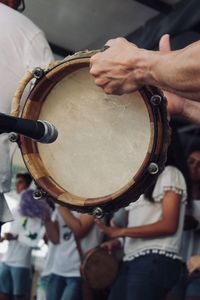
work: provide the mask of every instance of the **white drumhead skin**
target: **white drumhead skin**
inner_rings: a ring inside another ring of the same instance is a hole
[[[70,74],[58,83],[52,90],[48,96],[43,106],[39,119],[52,122],[58,130],[59,135],[57,141],[50,145],[38,144],[39,152],[44,165],[51,176],[59,185],[69,192],[77,196],[88,198],[93,198],[105,196],[115,192],[124,187],[138,171],[143,162],[148,151],[151,136],[149,115],[144,101],[139,92],[132,94],[120,96],[113,96],[107,95],[99,88],[94,84],[94,80],[89,74],[89,68],[84,68]]]

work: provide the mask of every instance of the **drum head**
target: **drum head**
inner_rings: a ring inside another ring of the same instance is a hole
[[[98,198],[118,192],[134,180],[133,178],[141,167],[145,159],[151,144],[151,124],[148,110],[143,98],[139,92],[127,95],[119,96],[114,96],[106,95],[101,89],[96,86],[92,77],[90,76],[88,67],[84,67],[69,74],[59,81],[50,92],[42,106],[38,119],[50,121],[55,125],[59,133],[58,139],[52,144],[44,145],[38,143],[38,151],[45,168],[53,179],[65,190],[79,197],[88,198]]]

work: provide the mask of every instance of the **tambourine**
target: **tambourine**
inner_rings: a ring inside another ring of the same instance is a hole
[[[41,144],[23,136],[19,137],[18,142],[26,167],[40,189],[35,195],[36,199],[48,194],[59,203],[82,213],[91,213],[100,218],[104,213],[116,210],[138,199],[141,194],[152,184],[164,167],[169,139],[169,131],[166,105],[166,101],[161,91],[154,87],[146,86],[136,92],[120,96],[106,95],[101,88],[96,86],[92,77],[89,73],[89,65],[90,57],[97,51],[83,51],[67,57],[62,61],[56,62],[45,70],[38,68],[26,74],[19,87],[14,98],[12,115],[18,117],[21,97],[28,82],[35,77],[35,83],[24,105],[21,117],[34,120],[46,120],[54,124],[58,131],[58,139],[52,144]]]

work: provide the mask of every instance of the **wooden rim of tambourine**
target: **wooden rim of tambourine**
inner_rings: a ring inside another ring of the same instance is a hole
[[[136,201],[144,190],[151,185],[163,169],[165,164],[170,132],[168,124],[168,118],[166,106],[166,100],[161,91],[154,87],[149,86],[141,88],[139,91],[143,98],[148,111],[151,124],[151,140],[147,154],[142,165],[132,179],[121,189],[112,194],[97,198],[85,198],[79,197],[62,188],[51,176],[45,168],[41,159],[36,142],[28,138],[21,136],[19,138],[19,146],[26,166],[38,186],[59,203],[81,212],[88,213],[92,213],[97,216],[102,216],[103,212],[110,212],[125,206],[132,202]],[[38,120],[42,106],[47,96],[54,86],[63,78],[67,75],[81,68],[89,67],[90,57],[97,51],[84,51],[68,57],[62,61],[55,64],[48,69],[44,70],[38,68],[33,71],[32,76],[36,78],[36,82],[24,106],[21,117],[27,119]],[[19,104],[23,89],[31,77],[30,72],[25,77],[24,82],[20,82],[22,86],[18,88],[14,99],[13,112]],[[16,117],[16,112],[12,114]]]

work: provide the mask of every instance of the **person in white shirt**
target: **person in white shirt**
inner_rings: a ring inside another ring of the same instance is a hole
[[[47,300],[78,300],[82,299],[80,268],[81,259],[79,250],[80,248],[83,253],[87,252],[88,250],[97,246],[102,242],[103,235],[94,221],[94,217],[89,215],[76,213],[77,212],[71,212],[68,208],[59,206],[56,209],[54,216],[54,221],[46,222],[46,229],[49,240],[56,245],[51,277],[50,278],[47,289]],[[78,243],[81,247],[79,248]]]
[[[99,221],[96,221],[105,234],[112,238],[110,244],[116,247],[117,240],[114,238],[124,238],[124,256],[122,265],[118,275],[111,289],[109,300],[164,300],[169,290],[175,285],[179,278],[181,269],[181,258],[179,255],[184,219],[187,194],[186,182],[181,172],[182,164],[180,160],[181,153],[174,142],[170,146],[168,153],[168,158],[165,169],[159,176],[155,184],[143,195],[135,202],[128,207],[128,227],[120,228],[107,227]]]
[[[184,261],[188,266],[188,271],[185,265],[183,267],[181,276],[179,281],[169,294],[166,300],[181,300],[200,299],[200,234],[199,227],[200,221],[200,145],[195,143],[191,145],[187,160],[187,163],[190,171],[191,179],[191,185],[192,201],[190,210],[190,222],[193,226],[190,225],[190,228],[184,232],[181,253],[183,257]]]
[[[1,55],[0,62],[0,113],[10,114],[12,98],[18,86],[20,80],[24,75],[27,70],[37,67],[46,67],[53,59],[52,53],[48,44],[42,31],[26,17],[13,9],[18,7],[22,1],[18,0],[0,0],[0,51]],[[4,223],[13,219],[10,213],[3,194],[10,190],[11,174],[11,146],[7,134],[0,134],[0,159],[1,157],[0,166],[0,223]],[[10,5],[13,8],[7,7]]]
[[[50,212],[49,206],[44,200],[36,201],[33,197],[33,190],[28,188],[33,180],[28,173],[18,173],[16,180],[16,190],[20,195],[20,200],[18,205],[13,213],[14,218],[9,231],[3,238],[5,240],[9,240],[8,249],[2,259],[2,263],[0,265],[0,299],[10,299],[13,295],[14,300],[25,299],[28,293],[30,286],[31,272],[30,274],[31,264],[31,251],[33,247],[37,247],[44,234],[44,222],[47,216]]]
[[[20,213],[18,207],[13,212],[14,221],[11,224],[9,232],[4,234],[3,240],[8,240],[9,242],[8,250],[3,257],[0,266],[0,300],[9,300],[14,294],[15,300],[23,299],[24,295],[27,294],[27,289],[30,284],[30,278],[31,256],[31,248],[23,244],[18,241],[18,236],[20,232],[20,229],[22,218]],[[28,189],[32,181],[32,180],[29,174],[25,173],[26,174],[18,174],[16,177],[16,190],[18,194],[21,194]]]

